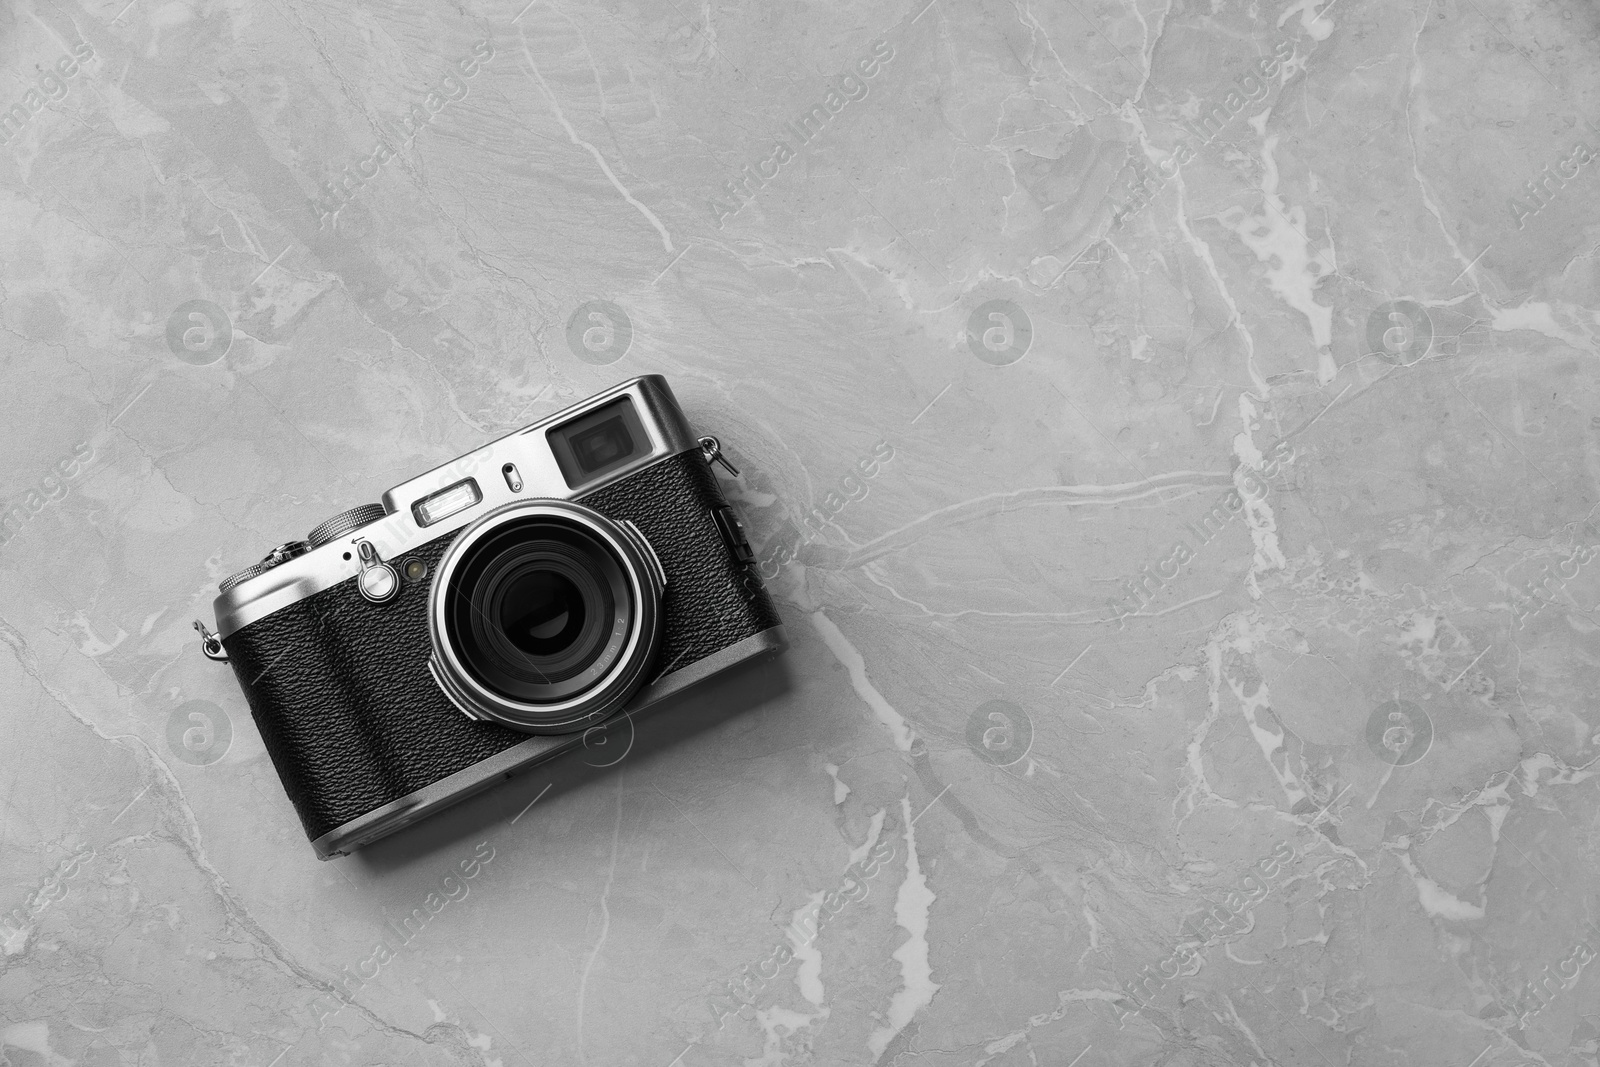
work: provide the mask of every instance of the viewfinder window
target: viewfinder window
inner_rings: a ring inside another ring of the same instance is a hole
[[[548,438],[561,470],[570,488],[576,488],[650,453],[651,445],[630,397],[624,396],[548,432]]]
[[[591,475],[633,455],[634,443],[622,416],[614,416],[598,426],[573,435],[571,441],[575,457],[584,474]]]

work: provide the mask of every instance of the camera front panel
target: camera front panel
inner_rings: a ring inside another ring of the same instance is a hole
[[[267,749],[310,838],[317,841],[370,814],[530,741],[529,735],[469,717],[441,691],[429,672],[428,594],[445,552],[460,532],[459,528],[395,557],[394,563],[403,575],[414,560],[427,571],[420,580],[405,579],[391,601],[375,604],[363,596],[353,578],[303,598],[231,633],[226,649]],[[665,572],[660,646],[644,685],[780,626],[775,606],[718,516],[728,505],[703,455],[697,448],[668,457],[576,500],[611,519],[631,521],[650,543]]]

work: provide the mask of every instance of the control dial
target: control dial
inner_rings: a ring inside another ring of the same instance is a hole
[[[313,548],[327,544],[385,517],[387,513],[381,504],[363,504],[340,513],[323,522],[310,531],[307,538]]]
[[[307,541],[291,541],[276,547],[258,562],[222,580],[219,584],[219,591],[224,592],[243,582],[258,576],[287,561],[303,554],[312,547]]]

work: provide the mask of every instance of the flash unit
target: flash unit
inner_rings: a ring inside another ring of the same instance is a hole
[[[419,526],[426,527],[458,513],[482,500],[482,495],[474,478],[467,478],[418,501],[413,506],[413,514]]]

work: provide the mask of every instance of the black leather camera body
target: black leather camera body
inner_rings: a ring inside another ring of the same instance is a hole
[[[786,643],[775,607],[761,583],[742,526],[721,492],[710,462],[725,462],[715,437],[695,438],[665,379],[651,374],[624,383],[389,490],[381,502],[345,511],[221,584],[214,636],[199,623],[210,657],[229,660],[278,774],[320,858],[345,854],[563,751],[590,747],[606,732],[630,729],[637,713],[735,664],[780,651]]]

